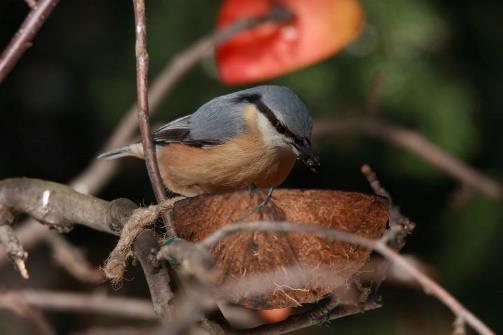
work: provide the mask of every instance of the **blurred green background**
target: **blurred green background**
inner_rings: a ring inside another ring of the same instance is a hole
[[[483,172],[499,180],[503,177],[502,93],[503,85],[503,3],[494,1],[401,0],[365,1],[364,5],[367,19],[365,30],[358,40],[343,52],[323,62],[272,81],[290,87],[300,95],[315,117],[348,117],[361,115],[370,82],[379,72],[383,77],[379,112],[383,118],[418,131],[436,144]],[[135,98],[134,45],[132,6],[130,2],[118,1],[74,0],[60,3],[28,51],[0,87],[0,127],[1,151],[0,178],[27,176],[64,182],[80,172],[96,154],[102,144]],[[503,229],[503,203],[476,193],[464,198],[459,183],[415,156],[380,141],[363,137],[335,135],[317,143],[323,165],[321,173],[312,176],[302,165],[296,167],[284,187],[323,188],[370,192],[359,170],[362,163],[369,163],[405,213],[418,224],[414,234],[403,251],[414,254],[433,267],[436,278],[467,306],[497,331],[503,332],[501,300],[503,296],[503,244],[499,242]],[[305,330],[298,334],[450,334],[453,317],[440,303],[414,289],[385,285],[382,291],[384,308]],[[155,76],[170,58],[213,29],[220,1],[158,0],[147,3],[151,76]],[[192,112],[210,98],[238,89],[219,84],[213,59],[207,59],[189,73],[165,100],[153,122],[167,121]],[[42,247],[31,251],[29,263],[32,279],[23,283],[9,265],[1,269],[0,289],[32,287],[89,291],[97,287],[76,282],[52,263],[48,251]],[[151,191],[142,162],[125,159],[121,172],[100,196],[104,198],[128,197],[140,203],[152,202]],[[75,244],[86,249],[91,260],[99,266],[113,245],[115,239],[78,227],[67,237]],[[0,47],[6,45],[28,12],[23,0],[1,0],[0,5]],[[95,325],[124,324],[124,320],[85,315],[48,313],[59,332],[66,333]],[[28,334],[34,329],[9,312],[0,311],[0,334]],[[127,283],[115,293],[136,296],[146,296],[147,290],[140,271],[132,269]],[[107,283],[99,289],[114,291]]]

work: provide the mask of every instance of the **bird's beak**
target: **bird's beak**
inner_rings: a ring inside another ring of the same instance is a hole
[[[305,139],[303,145],[295,145],[296,150],[297,148],[298,154],[297,153],[299,161],[300,160],[314,173],[318,172],[320,166],[320,162],[318,156],[313,153],[310,143],[306,140]]]

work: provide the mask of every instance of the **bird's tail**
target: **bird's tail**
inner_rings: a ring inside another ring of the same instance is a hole
[[[101,154],[97,157],[98,159],[109,160],[115,159],[123,157],[131,156],[143,159],[144,157],[142,144],[140,143],[135,143],[126,146],[109,151]]]

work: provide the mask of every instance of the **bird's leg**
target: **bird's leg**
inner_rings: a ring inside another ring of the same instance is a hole
[[[249,182],[251,183],[248,183],[248,192],[251,198],[254,194],[257,194],[260,190],[253,182]]]
[[[265,196],[262,201],[262,202],[257,205],[257,210],[258,210],[264,207],[267,203],[271,197],[274,189],[274,186],[272,185],[271,184]]]
[[[271,197],[275,186],[271,185],[270,186],[267,190],[267,192],[262,200],[257,206],[254,210],[258,210],[264,207],[267,203]],[[259,193],[263,190],[255,185],[256,184],[251,183],[250,185],[249,183],[249,191],[250,195],[252,194]]]
[[[242,222],[263,208],[267,203],[271,197],[274,189],[274,186],[271,185],[268,190],[265,196],[259,204],[248,213],[242,217],[233,222],[234,223],[240,223]],[[253,184],[255,188],[254,188],[253,192],[259,192],[256,190],[261,190],[258,188]]]

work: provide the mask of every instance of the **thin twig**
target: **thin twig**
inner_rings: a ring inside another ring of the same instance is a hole
[[[0,243],[4,248],[7,254],[14,264],[21,275],[25,279],[29,278],[28,272],[26,268],[25,261],[28,255],[23,248],[23,247],[16,236],[12,227],[14,220],[14,216],[9,209],[5,205],[0,204]]]
[[[32,41],[57,4],[59,0],[39,0],[30,12],[15,35],[0,56],[0,83],[2,82],[15,65],[24,52],[31,46]]]
[[[65,238],[58,234],[49,234],[47,240],[48,244],[52,249],[54,260],[71,275],[75,278],[83,282],[90,283],[100,283],[104,281],[105,277],[103,271],[100,269],[92,266],[86,258],[81,250],[68,242]]]
[[[157,202],[160,204],[167,199],[160,173],[150,127],[149,114],[148,89],[148,76],[149,56],[147,50],[147,33],[145,9],[145,0],[133,0],[135,23],[135,33],[136,41],[135,45],[136,61],[137,92],[138,102],[137,110],[138,116],[138,125],[140,130],[144,156],[148,173]],[[152,264],[149,254],[151,248],[156,245],[156,240],[145,234],[140,233],[138,243],[135,243],[136,253],[138,255],[148,282],[156,313],[163,319],[168,319],[170,315],[170,309],[169,302],[172,296],[169,286],[170,278],[169,272],[165,268],[162,276],[149,276],[152,272]],[[172,224],[168,213],[163,213],[163,218],[166,237],[172,237],[176,236],[176,232]],[[161,286],[157,285],[159,278],[164,280]],[[150,249],[139,248],[142,246],[150,246]]]
[[[361,169],[374,193],[388,199],[389,203],[389,229],[387,229],[382,239],[386,241],[394,250],[399,251],[405,244],[405,238],[407,235],[411,234],[415,226],[410,220],[401,213],[399,207],[394,203],[390,193],[382,186],[377,176],[373,171],[370,166],[365,164]],[[373,120],[377,119],[377,115],[379,111],[379,98],[384,78],[383,73],[379,72],[375,74],[370,83],[365,101],[364,111],[368,118]],[[383,273],[387,271],[383,269]]]
[[[127,318],[128,319],[155,320],[156,318],[150,301],[143,299],[109,296],[105,294],[97,293],[82,293],[59,291],[54,291],[26,289],[0,293],[0,301],[10,298],[15,297],[28,305],[46,310],[55,311],[66,312],[89,313]]]
[[[390,193],[382,186],[377,176],[370,167],[369,165],[363,165],[361,169],[361,171],[365,176],[366,177],[368,182],[375,194],[379,195],[386,198],[390,201],[391,205],[393,205]]]
[[[374,172],[369,165],[366,164],[362,166],[361,171],[363,173],[375,194],[379,195],[388,199],[389,203],[389,227],[382,236],[382,240],[392,247],[395,251],[399,251],[405,244],[405,238],[413,232],[415,225],[410,219],[402,214],[399,207],[394,203],[390,194],[382,185]]]
[[[162,321],[170,321],[173,311],[170,304],[174,296],[170,286],[171,277],[167,267],[162,266],[162,264],[157,264],[155,257],[158,251],[158,243],[155,235],[152,230],[144,230],[137,238],[134,247],[135,256],[136,256],[142,266],[148,284],[155,313]]]
[[[213,233],[197,244],[201,247],[211,248],[222,239],[230,235],[238,233],[262,231],[265,232],[298,232],[313,233],[329,240],[337,240],[361,246],[376,251],[406,272],[421,284],[427,294],[434,296],[451,310],[457,319],[463,320],[480,334],[485,335],[492,335],[495,333],[472,313],[468,310],[454,297],[437,283],[421,272],[404,257],[386,245],[384,241],[370,239],[344,231],[334,229],[330,229],[304,224],[294,224],[286,222],[270,222],[263,221],[250,223],[226,225]]]
[[[56,333],[48,321],[42,313],[38,309],[33,306],[29,304],[19,295],[15,293],[8,293],[6,294],[0,294],[0,308],[8,309],[12,311],[18,315],[27,319],[31,321],[37,329],[39,334],[46,335],[52,335],[56,334]]]
[[[345,231],[333,229],[324,228],[312,225],[304,224],[295,224],[284,221],[258,221],[257,222],[230,224],[222,227],[211,234],[204,239],[197,243],[198,246],[209,250],[226,237],[235,234],[239,234],[247,232],[299,232],[316,234],[331,241],[333,240],[337,240],[365,247],[369,249],[374,249],[376,241],[359,236]]]
[[[136,43],[135,41],[136,59],[136,80],[138,103],[137,108],[138,126],[140,130],[145,162],[148,173],[157,202],[160,203],[167,199],[160,173],[156,156],[156,152],[152,137],[149,116],[148,89],[148,79],[149,57],[147,49],[147,33],[145,9],[145,0],[133,0],[134,8]],[[165,226],[167,237],[176,236],[176,233],[171,223],[168,215],[163,215],[164,226]]]
[[[482,193],[493,198],[497,199],[501,198],[503,191],[501,183],[489,178],[434,144],[418,132],[386,122],[367,117],[360,118],[355,117],[348,119],[319,119],[315,121],[313,132],[313,137],[333,136],[348,133],[364,134],[370,136],[375,137],[405,149],[413,153],[453,177]]]
[[[37,4],[36,0],[25,0],[25,1],[29,7],[33,9],[35,8]]]

